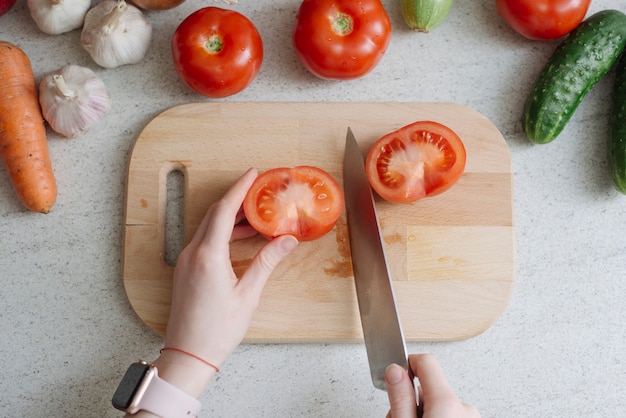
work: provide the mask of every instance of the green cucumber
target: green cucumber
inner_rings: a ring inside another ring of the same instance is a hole
[[[612,102],[609,120],[608,151],[608,166],[615,188],[622,193],[626,195],[626,54],[623,54],[616,67],[616,75],[612,98]]]
[[[593,15],[584,21],[559,44],[540,73],[524,106],[522,121],[523,128],[528,138],[534,143],[543,144],[551,142],[560,134],[586,94],[599,80],[603,78],[616,62],[626,46],[626,15],[616,10],[604,10]]]

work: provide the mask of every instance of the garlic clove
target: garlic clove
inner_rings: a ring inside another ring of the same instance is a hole
[[[152,30],[151,24],[137,7],[128,4],[123,0],[103,0],[86,14],[81,37],[81,43],[83,47],[97,64],[106,68],[114,68],[122,65],[138,63],[143,59],[150,45]]]
[[[45,76],[40,83],[39,90],[39,99],[44,117],[53,130],[69,138],[74,137],[86,131],[99,122],[110,109],[110,99],[103,81],[90,69],[76,65],[68,65]]]
[[[27,0],[27,5],[30,11],[31,16],[41,31],[48,34],[55,35],[68,32],[83,26],[84,17],[91,6],[91,0]]]

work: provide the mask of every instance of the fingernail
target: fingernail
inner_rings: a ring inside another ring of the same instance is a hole
[[[298,244],[298,240],[294,237],[289,235],[282,238],[279,247],[283,254],[289,254]]]
[[[385,374],[386,379],[388,384],[394,385],[400,383],[403,378],[404,374],[404,369],[396,364],[392,364],[387,367]]]

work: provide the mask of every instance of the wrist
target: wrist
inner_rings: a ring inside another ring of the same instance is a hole
[[[217,370],[195,358],[180,352],[167,350],[162,352],[158,359],[153,363],[157,368],[160,377],[164,380],[186,392],[192,396],[199,398],[206,388]]]
[[[198,412],[201,408],[201,404],[198,399],[212,376],[212,372],[200,369],[193,370],[192,366],[182,358],[172,355],[161,355],[153,364],[141,360],[129,366],[113,396],[112,403],[114,407],[127,412],[126,417],[133,417],[176,416],[197,417]]]

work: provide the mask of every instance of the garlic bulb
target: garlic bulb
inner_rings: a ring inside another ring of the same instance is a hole
[[[75,65],[68,65],[45,76],[42,80],[39,87],[39,99],[43,115],[53,130],[67,137],[73,137],[87,130],[98,122],[110,110],[110,99],[103,82],[91,69]]]
[[[112,68],[123,65],[137,63],[142,60],[146,53],[150,44],[152,29],[151,25],[138,8],[128,4],[123,0],[104,0],[86,13],[81,39],[81,43],[96,63],[105,68]]]
[[[83,25],[84,17],[91,5],[91,0],[27,0],[27,4],[33,19],[39,28],[45,33],[55,35],[71,31],[79,28]]]

